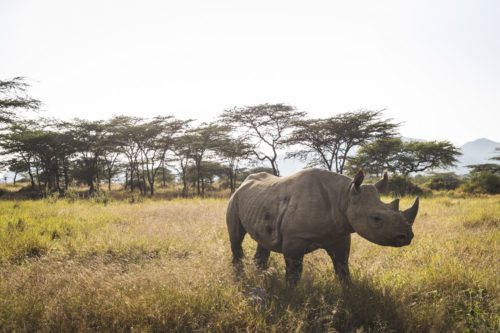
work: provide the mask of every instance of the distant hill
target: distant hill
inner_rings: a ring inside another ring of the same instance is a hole
[[[487,163],[493,163],[495,162],[489,159],[495,156],[495,148],[500,148],[500,143],[485,138],[482,138],[466,143],[460,147],[463,155],[459,159],[457,166],[453,171],[459,174],[465,174],[469,172],[467,165]]]

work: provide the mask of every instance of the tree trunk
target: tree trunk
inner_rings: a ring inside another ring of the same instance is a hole
[[[124,189],[125,191],[128,187],[128,168],[126,168],[125,173],[125,180]]]
[[[134,183],[134,167],[135,166],[131,165],[130,172],[130,184],[131,192],[133,192],[135,188]]]
[[[39,190],[41,190],[41,182],[39,172],[38,167],[35,167],[36,175],[37,182]]]
[[[231,193],[234,193],[235,189],[235,181],[234,183],[235,179],[234,172],[231,168],[229,172],[230,189]]]
[[[143,191],[142,186],[142,184],[140,176],[139,168],[137,166],[136,170],[137,182],[137,186],[139,187],[139,191],[141,192],[141,195]]]
[[[13,180],[13,185],[16,185],[16,180],[18,172],[16,170]]]
[[[154,194],[154,181],[150,181],[150,195],[153,196]]]
[[[201,194],[200,179],[198,172],[197,173],[196,181],[197,195],[199,196]]]
[[[143,191],[143,195],[146,195],[147,189],[146,176],[143,170],[142,173],[142,179]]]
[[[279,177],[280,176],[278,167],[276,161],[276,157],[274,157],[274,158],[270,160],[273,172],[273,176],[274,175]]]
[[[55,177],[55,181],[56,189],[61,196],[65,195],[64,194],[64,191],[62,187],[61,189],[60,182],[60,175],[58,166],[57,165],[54,171]]]
[[[203,175],[201,178],[201,196],[204,197],[205,193],[205,181]]]
[[[101,190],[100,189],[100,178],[98,162],[98,158],[96,155],[93,162],[93,170],[95,173],[95,186],[97,191]]]
[[[34,190],[36,185],[35,184],[34,178],[33,174],[31,170],[31,165],[28,164],[28,173],[30,178],[31,184],[32,189]]]
[[[164,188],[166,185],[166,176],[165,163],[163,160],[162,165],[162,180],[163,184],[162,184]]]
[[[60,180],[59,173],[56,168],[54,171],[54,176],[55,190],[60,191]]]
[[[89,188],[89,192],[90,194],[94,194],[95,192],[95,188],[94,183],[93,181],[89,181],[88,184]]]
[[[64,161],[63,164],[63,172],[65,185],[64,186],[65,191],[67,191],[69,187],[69,175],[67,161]]]
[[[182,193],[183,197],[187,197],[188,195],[188,188],[186,176],[186,172],[184,170],[182,176],[183,186]]]

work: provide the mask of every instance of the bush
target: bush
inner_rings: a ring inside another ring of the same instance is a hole
[[[70,188],[64,192],[64,196],[68,201],[73,202],[77,201],[79,198],[79,193],[73,189]]]
[[[494,174],[487,172],[478,172],[480,173],[475,173],[470,176],[467,181],[463,184],[462,189],[464,192],[476,194],[496,194],[500,193],[500,177]]]
[[[394,175],[389,178],[388,192],[394,196],[417,195],[422,195],[424,192],[420,187],[411,182],[411,180],[407,177],[398,175]]]
[[[462,182],[461,181],[454,173],[439,173],[433,175],[428,184],[428,187],[433,190],[454,190],[460,186]]]
[[[108,193],[104,191],[100,190],[93,192],[92,195],[90,197],[92,201],[98,204],[102,204],[107,205],[110,201],[110,199]]]

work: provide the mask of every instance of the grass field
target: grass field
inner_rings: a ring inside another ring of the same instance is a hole
[[[439,197],[424,199],[414,227],[415,237],[410,247],[401,248],[379,247],[355,235],[350,260],[354,284],[343,289],[333,275],[330,259],[322,250],[306,256],[303,278],[295,290],[287,289],[284,282],[284,264],[281,256],[273,253],[268,271],[258,273],[248,258],[245,263],[245,276],[238,280],[233,276],[225,222],[226,199],[198,199],[144,202],[79,200],[0,201],[0,331],[5,332],[132,332],[191,331],[226,332],[240,331],[263,332],[312,332],[316,331],[343,332],[498,332],[500,328],[500,196],[476,198],[453,198]],[[251,239],[245,239],[247,258],[253,255],[255,244]],[[408,207],[411,199],[403,199],[400,207]]]

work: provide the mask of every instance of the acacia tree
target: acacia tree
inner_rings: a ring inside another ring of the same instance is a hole
[[[469,173],[472,174],[487,173],[496,175],[500,175],[500,164],[490,163],[485,163],[481,164],[467,165],[466,167],[470,170]]]
[[[500,164],[498,163],[484,163],[480,164],[468,165],[466,167],[470,169],[469,174],[474,174],[487,173],[495,175],[500,175]],[[490,158],[490,160],[495,161],[500,161],[500,148],[496,147],[494,153],[498,155]]]
[[[183,127],[185,122],[174,118],[172,115],[165,117],[156,117],[150,121],[138,125],[137,135],[135,139],[140,152],[141,165],[145,168],[145,173],[149,185],[150,195],[154,195],[154,187],[156,176],[158,172],[164,164],[165,159],[167,152],[173,149],[173,144],[176,136]]]
[[[386,139],[373,142],[361,148],[356,156],[350,162],[352,169],[363,168],[376,174],[385,169],[406,176],[410,174],[430,170],[451,167],[457,162],[457,157],[461,154],[459,149],[451,143],[447,141],[430,141],[428,142],[416,141],[403,142],[400,138],[394,138],[389,140]]]
[[[33,191],[36,187],[35,179],[33,171],[35,167],[36,157],[35,145],[36,139],[36,133],[33,128],[37,125],[33,123],[25,122],[17,122],[10,125],[8,132],[1,135],[0,140],[1,154],[7,156],[13,156],[22,161],[26,164],[31,183]]]
[[[71,126],[70,133],[76,141],[76,150],[80,155],[76,162],[83,178],[89,187],[89,191],[92,195],[97,189],[99,191],[101,175],[100,172],[101,166],[100,162],[105,154],[105,143],[109,132],[107,124],[101,121],[92,121],[77,119],[75,119]]]
[[[135,187],[134,176],[137,175],[137,181],[142,193],[142,187],[143,189],[139,168],[139,161],[140,149],[135,138],[139,135],[140,130],[138,126],[143,119],[138,117],[120,116],[115,116],[109,122],[112,126],[115,139],[118,151],[126,157],[125,180],[125,187],[126,189],[130,183],[130,190],[134,191]]]
[[[241,161],[248,159],[252,152],[252,145],[250,145],[246,137],[242,136],[241,137],[233,138],[227,136],[221,141],[217,150],[220,154],[222,160],[226,162],[227,168],[227,172],[229,180],[229,186],[232,194],[236,189],[236,182]]]
[[[183,185],[182,192],[183,197],[188,197],[188,170],[189,170],[192,153],[192,142],[193,144],[192,136],[185,127],[183,134],[178,137],[174,140],[173,147],[173,153],[177,161],[180,168],[178,171]]]
[[[374,141],[362,146],[354,157],[351,157],[348,162],[348,166],[350,173],[355,173],[357,170],[362,169],[367,173],[377,176],[381,176],[385,170],[395,171],[395,166],[399,155],[403,150],[403,141],[397,137],[393,137],[389,138],[382,138]]]
[[[8,166],[9,171],[14,173],[13,182],[14,185],[16,185],[17,176],[20,174],[28,171],[28,165],[21,159],[15,158],[11,159],[1,163],[0,162],[0,166]]]
[[[29,109],[34,110],[38,109],[42,105],[40,101],[32,98],[27,95],[26,91],[29,86],[25,81],[25,78],[21,77],[13,77],[15,78],[4,80],[0,80],[0,130],[3,129],[6,124],[12,124],[15,118],[17,110]],[[34,188],[34,182],[32,182],[33,186]]]
[[[15,115],[15,111],[21,109],[30,109],[35,110],[39,108],[41,104],[41,102],[28,96],[25,92],[29,86],[25,81],[25,77],[16,77],[8,80],[0,80],[0,124],[12,122]]]
[[[37,133],[35,144],[35,150],[37,158],[37,167],[41,172],[38,176],[43,184],[42,188],[44,193],[58,192],[62,195],[64,193],[61,180],[60,167],[62,161],[60,149],[60,134],[51,130],[42,130]]]
[[[108,189],[110,192],[111,188],[112,179],[119,171],[119,157],[121,153],[119,146],[119,134],[113,124],[110,120],[107,124],[109,133],[104,139],[102,144],[103,146],[103,157],[102,155],[103,169],[108,185]]]
[[[498,155],[497,156],[491,157],[490,160],[499,161],[500,161],[500,147],[496,147],[494,153]]]
[[[224,142],[225,135],[229,130],[228,126],[222,125],[215,123],[210,123],[208,124],[204,123],[192,130],[188,138],[191,140],[191,145],[190,149],[191,157],[194,163],[196,174],[196,183],[197,195],[203,196],[205,192],[204,177],[203,169],[204,165],[203,163],[209,154],[215,152],[221,146],[221,142]]]
[[[69,177],[67,171],[68,162],[75,150],[71,136],[64,132],[59,130],[57,126],[53,126],[53,121],[48,121],[40,118],[37,122],[18,122],[10,126],[8,132],[2,136],[1,144],[4,154],[15,157],[10,161],[24,164],[25,168],[29,175],[31,182],[32,188],[35,189],[35,177],[40,191],[47,193],[58,191],[63,194],[69,183]]]
[[[456,147],[451,143],[447,141],[431,141],[427,142],[411,141],[403,144],[403,149],[399,155],[397,160],[396,171],[406,176],[407,176],[411,173],[422,172],[427,170],[431,170],[439,168],[446,168],[454,165],[457,161],[457,157],[461,155],[460,149]]]
[[[391,122],[391,120],[382,120],[382,111],[376,111],[363,110],[359,111],[343,113],[326,119],[313,119],[303,120],[296,122],[296,128],[288,141],[289,144],[299,145],[300,148],[296,151],[287,154],[287,157],[297,157],[303,160],[309,160],[309,166],[321,166],[326,168],[331,171],[333,169],[338,173],[343,173],[347,157],[354,147],[362,145],[372,140],[388,137],[394,135],[399,125]]]
[[[307,113],[297,110],[292,106],[284,104],[260,104],[260,105],[228,109],[224,111],[221,117],[222,121],[244,130],[246,134],[254,140],[254,145],[251,151],[254,156],[261,161],[269,161],[274,175],[279,176],[280,174],[277,161],[278,151],[288,145],[288,136],[290,131],[294,128],[296,123],[304,117]]]

